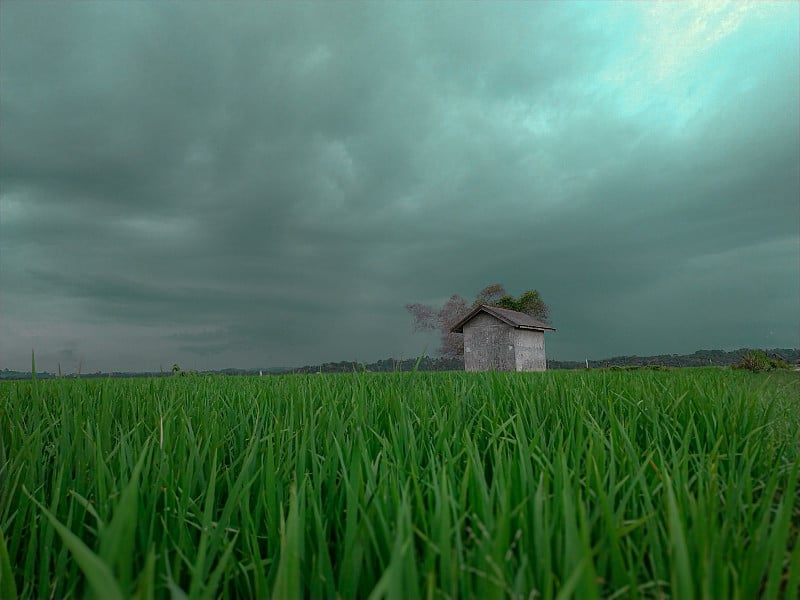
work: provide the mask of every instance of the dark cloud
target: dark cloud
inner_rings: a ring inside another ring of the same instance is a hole
[[[560,3],[447,5],[90,3],[9,3],[0,5],[0,334],[3,366],[23,368],[33,346],[44,368],[149,369],[178,362],[192,368],[291,365],[330,360],[411,356],[436,346],[435,337],[413,336],[405,302],[441,302],[454,292],[469,296],[496,280],[517,293],[536,286],[551,305],[557,332],[547,340],[553,358],[691,351],[700,347],[797,346],[800,308],[800,158],[797,12],[789,5],[728,6],[714,3],[677,6]]]

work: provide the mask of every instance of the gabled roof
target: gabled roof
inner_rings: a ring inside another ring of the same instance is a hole
[[[555,331],[555,328],[535,319],[529,315],[517,311],[486,305],[479,305],[473,309],[451,328],[451,332],[459,333],[463,333],[463,326],[480,312],[484,312],[492,316],[517,329],[524,329],[540,331],[548,330]]]

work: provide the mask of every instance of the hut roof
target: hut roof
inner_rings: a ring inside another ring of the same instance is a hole
[[[486,305],[480,305],[474,308],[451,328],[451,332],[459,333],[463,333],[463,326],[480,312],[485,312],[511,326],[518,329],[524,329],[540,331],[548,330],[555,331],[555,328],[535,319],[529,315],[517,311]]]

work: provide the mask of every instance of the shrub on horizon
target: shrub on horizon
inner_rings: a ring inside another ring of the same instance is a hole
[[[750,351],[733,367],[739,369],[746,369],[752,372],[763,372],[775,370],[788,369],[792,367],[783,360],[768,356],[764,351]]]

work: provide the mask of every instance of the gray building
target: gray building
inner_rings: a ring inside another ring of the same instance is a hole
[[[509,371],[546,371],[546,361],[544,335],[545,330],[555,331],[555,328],[543,323],[524,313],[492,306],[480,305],[472,310],[450,330],[456,333],[464,333],[464,358],[466,371],[484,371],[488,370]]]

